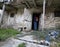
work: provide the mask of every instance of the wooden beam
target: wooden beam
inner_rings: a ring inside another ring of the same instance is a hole
[[[28,8],[27,4],[25,2],[21,2],[21,4],[25,5],[26,7],[27,8]],[[19,5],[20,5],[20,4],[19,3]]]
[[[8,4],[8,6],[17,10],[18,9],[14,6],[10,4],[9,6]]]
[[[34,6],[35,7],[37,7],[36,2],[36,0],[33,0]]]
[[[29,2],[27,1],[25,1],[25,2],[28,7],[29,9],[30,7]]]
[[[6,6],[5,10],[8,11],[14,11],[12,10],[16,11],[19,10],[17,8],[12,5],[6,5]]]
[[[47,6],[51,6],[53,4],[54,0],[47,0]]]

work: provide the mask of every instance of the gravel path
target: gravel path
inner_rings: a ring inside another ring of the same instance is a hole
[[[0,42],[0,47],[18,47],[18,45],[22,43],[26,43],[26,47],[48,47],[50,46],[40,45],[39,41],[33,39],[33,35],[29,34],[32,32],[25,33],[27,32],[22,32],[22,34],[18,34],[15,38],[11,38],[8,40],[2,43],[2,45]]]
[[[18,37],[18,39],[16,38],[12,38],[6,42],[5,43],[4,45],[0,46],[1,47],[16,47],[20,44],[22,43],[26,43],[26,47],[49,47],[47,46],[41,45],[36,43],[37,41],[37,40],[33,40],[33,36],[31,35],[27,35],[23,37]],[[22,40],[19,40],[20,39]],[[24,40],[25,40],[25,41],[24,42]],[[39,42],[40,41],[38,41],[38,42]],[[31,42],[31,43],[30,44],[30,42]]]

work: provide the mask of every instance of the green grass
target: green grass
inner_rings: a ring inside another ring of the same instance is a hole
[[[3,41],[10,37],[17,35],[19,32],[17,30],[11,29],[0,29],[0,41]]]
[[[23,44],[19,44],[18,47],[26,47],[25,44],[26,43],[21,43]]]
[[[60,47],[60,43],[57,43],[57,47]]]
[[[33,36],[37,38],[37,40],[45,39],[46,35],[47,37],[48,32],[46,31],[47,32],[43,31],[35,31],[30,34],[35,35]]]
[[[50,47],[60,47],[60,43],[58,43],[50,45]]]
[[[34,35],[34,37],[38,40],[44,39],[45,41],[46,37],[51,30],[46,30],[42,31],[35,31],[30,34]],[[58,33],[59,31],[59,34],[55,40],[51,39],[49,40],[51,41],[60,42],[60,30],[56,30]],[[53,31],[54,31],[54,30],[53,29]]]

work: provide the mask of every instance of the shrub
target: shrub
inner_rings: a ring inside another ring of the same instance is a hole
[[[25,44],[26,43],[21,43],[23,44],[19,44],[18,47],[26,47]]]

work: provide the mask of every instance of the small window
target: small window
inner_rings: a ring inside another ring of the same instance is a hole
[[[14,13],[11,13],[10,17],[14,17]]]
[[[60,17],[60,11],[55,11],[55,17]]]

